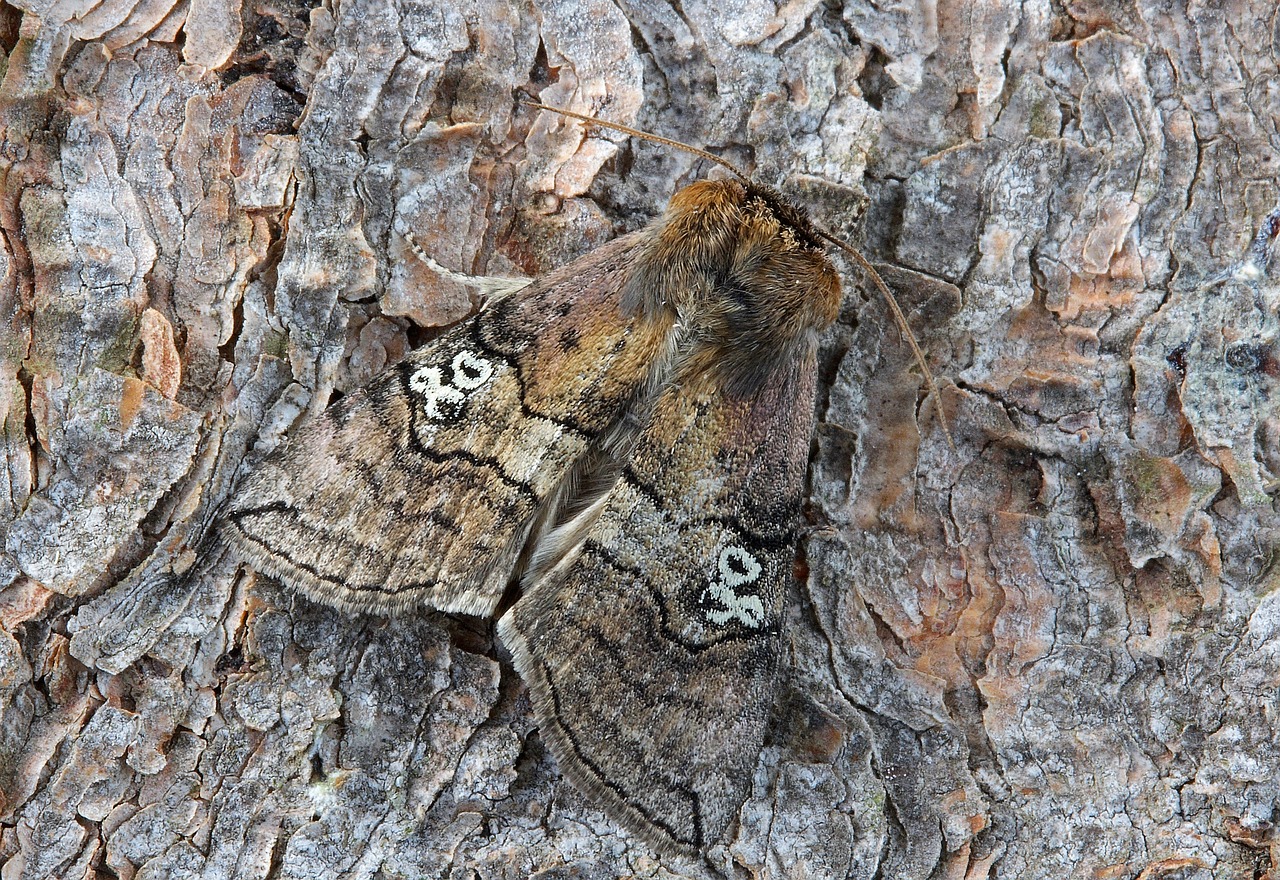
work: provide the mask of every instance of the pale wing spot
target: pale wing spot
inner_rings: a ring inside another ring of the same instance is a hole
[[[419,369],[411,377],[409,381],[410,388],[421,395],[424,401],[424,413],[429,418],[437,420],[453,418],[452,413],[445,407],[454,407],[466,400],[466,394],[443,383],[443,374],[439,367],[427,366]]]
[[[733,611],[727,610],[712,610],[707,612],[707,617],[711,622],[722,626],[728,623],[734,616]]]
[[[707,617],[713,624],[724,625],[735,618],[748,627],[754,629],[760,628],[764,621],[764,610],[762,602],[758,596],[740,597],[730,591],[727,597],[715,596],[726,608],[720,609],[714,609],[707,611]]]
[[[763,625],[765,616],[762,600],[754,595],[740,596],[732,588],[757,581],[762,571],[759,561],[744,548],[730,545],[722,551],[718,560],[719,579],[711,582],[702,595],[723,607],[707,610],[706,616],[711,623],[722,626],[735,618],[745,626],[755,629]]]
[[[718,564],[722,583],[729,587],[734,587],[753,582],[759,578],[762,569],[755,557],[742,547],[736,546],[729,546],[722,551],[719,557]]]
[[[419,369],[409,379],[410,388],[422,396],[424,403],[424,413],[430,419],[438,421],[452,421],[460,416],[460,407],[472,393],[484,385],[494,376],[495,368],[491,362],[466,351],[456,353],[451,363],[451,382],[445,383],[442,368],[435,366],[426,366]]]
[[[728,607],[736,596],[732,591],[719,582],[712,582],[704,592],[704,598],[709,595],[712,600]],[[718,611],[711,611],[708,616],[713,616],[722,613]]]
[[[752,628],[759,628],[764,622],[764,610],[762,600],[757,596],[735,597],[734,612],[740,621],[745,625]]]
[[[494,365],[489,361],[465,351],[461,351],[454,358],[451,365],[453,374],[452,384],[457,388],[467,391],[474,391],[488,382],[494,373]]]

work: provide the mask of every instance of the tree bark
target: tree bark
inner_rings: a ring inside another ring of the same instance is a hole
[[[381,0],[57,4],[22,1],[0,9],[4,346],[0,396],[8,492],[0,496],[0,878],[692,876],[967,878],[1187,878],[1276,876],[1280,783],[1279,293],[1266,264],[1274,226],[1280,85],[1274,3],[1046,2],[761,3]],[[827,337],[799,580],[789,607],[787,678],[735,837],[697,865],[660,861],[560,778],[532,723],[527,695],[487,622],[421,613],[390,620],[347,615],[301,599],[200,543],[235,482],[291,429],[478,306],[468,290],[433,271],[420,253],[457,272],[537,275],[657,216],[674,190],[707,170],[688,154],[568,122],[519,103],[524,98],[591,113],[716,151],[797,199],[823,227],[856,241],[881,266],[929,356],[956,446],[950,448],[900,332],[850,268],[842,317]]]

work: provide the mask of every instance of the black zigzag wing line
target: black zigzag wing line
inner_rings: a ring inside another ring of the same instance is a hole
[[[701,804],[698,795],[684,786],[674,786],[670,789],[687,799],[690,804],[694,825],[694,840],[690,841],[682,837],[672,825],[655,815],[635,801],[623,788],[609,778],[593,760],[586,755],[571,727],[566,723],[561,704],[560,697],[547,663],[541,663],[543,680],[552,700],[552,710],[556,718],[558,730],[562,732],[580,763],[590,770],[597,783],[615,793],[629,808],[634,810],[654,826],[663,829],[672,840],[693,848],[702,849],[704,834],[701,821]]]
[[[374,583],[357,585],[346,579],[329,574],[308,563],[298,560],[285,551],[269,545],[243,529],[238,529],[241,537],[263,548],[269,555],[284,559],[292,566],[309,574],[318,580],[333,584],[350,591],[391,594],[421,589],[435,589],[438,585],[437,581],[420,581],[402,585],[394,589]],[[296,518],[296,511],[285,502],[273,502],[265,505],[233,511],[226,515],[230,520],[237,523],[244,518],[267,513],[288,514]],[[351,545],[341,534],[327,531],[317,526],[309,525],[309,529],[321,532],[325,539],[346,546]]]
[[[446,464],[451,461],[462,460],[476,467],[491,470],[502,484],[536,504],[542,500],[530,486],[508,474],[496,457],[479,455],[465,450],[450,450],[446,452],[439,452],[422,444],[417,430],[420,420],[417,406],[409,406],[411,422],[408,437],[408,442],[415,453],[436,464]],[[410,377],[408,368],[398,371],[405,394],[412,400],[416,400],[413,390],[409,385]]]
[[[688,525],[681,526],[681,531],[693,530],[702,525],[712,523],[719,524],[741,536],[742,543],[756,547],[763,551],[777,551],[793,546],[796,535],[795,528],[785,528],[773,535],[764,535],[745,526],[738,517],[727,514],[693,517]],[[628,464],[622,471],[620,478],[647,498],[659,509],[665,511],[669,510],[669,505],[658,491],[641,479]]]
[[[443,464],[453,461],[462,460],[476,467],[493,470],[499,481],[536,505],[542,500],[531,487],[506,473],[502,468],[500,462],[495,458],[458,450],[441,453],[422,446],[415,436],[413,441],[416,452],[434,463]]]
[[[624,650],[616,643],[611,641],[596,629],[575,623],[575,629],[583,635],[584,639],[589,639],[595,651],[612,659],[619,668],[626,668]],[[669,708],[686,707],[692,709],[704,709],[704,704],[699,701],[685,698],[682,693],[663,693],[664,704]],[[642,698],[651,698],[652,694],[641,679],[625,679],[621,682],[634,696]],[[645,648],[654,652],[656,656],[662,649],[656,640],[651,640]],[[716,639],[715,645],[738,641],[738,637]],[[670,641],[677,641],[663,623],[663,634]],[[752,656],[746,662],[754,667],[756,661],[769,658]],[[693,648],[690,653],[696,653],[713,645],[706,645]],[[635,640],[640,638],[641,634],[637,632]]]
[[[763,665],[768,665],[770,652],[760,648],[762,636],[774,636],[777,632],[777,627],[772,625],[764,629],[750,632],[738,632],[728,631],[704,642],[691,642],[671,627],[667,605],[663,597],[638,570],[622,563],[606,548],[591,539],[583,545],[582,553],[590,556],[619,572],[628,575],[634,583],[647,589],[659,614],[659,629],[667,640],[696,655],[726,643],[745,642],[752,649],[751,661],[764,661]]]
[[[439,528],[456,537],[462,534],[464,528],[458,521],[436,508],[411,512],[405,511],[405,499],[397,498],[379,498],[379,506],[394,511],[396,521],[411,523],[423,523]],[[371,494],[377,494],[378,472],[374,465],[361,461],[343,462],[345,471],[352,474],[352,481],[361,478],[370,489]],[[323,531],[323,526],[316,526],[318,530]],[[339,534],[338,540],[343,540]]]
[[[527,388],[524,371],[519,362],[508,353],[496,347],[484,338],[482,322],[488,313],[482,313],[479,320],[474,321],[470,329],[471,339],[484,353],[501,360],[511,367],[518,385],[520,405],[522,415],[551,423],[587,439],[595,436],[595,432],[575,421],[541,412],[530,406],[526,400],[526,392]],[[499,311],[510,299],[494,305],[493,316],[501,313]]]

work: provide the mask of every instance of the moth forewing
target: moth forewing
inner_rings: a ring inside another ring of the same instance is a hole
[[[352,610],[388,613],[421,606],[489,616],[498,605],[536,516],[565,474],[620,413],[644,379],[664,332],[655,322],[627,317],[619,309],[620,271],[635,240],[620,239],[541,281],[508,294],[339,402],[268,457],[235,497],[222,517],[221,532],[254,566],[322,602]]]
[[[726,402],[713,378],[668,391],[655,413],[654,429],[646,433],[573,561],[533,586],[499,623],[499,632],[532,690],[539,726],[567,776],[602,803],[611,814],[663,851],[691,854],[721,839],[741,804],[763,741],[778,660],[782,602],[794,560],[793,525],[809,442],[814,368],[812,358],[761,387],[755,399]]]

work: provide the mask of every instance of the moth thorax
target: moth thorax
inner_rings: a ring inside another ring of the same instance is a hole
[[[817,245],[803,213],[770,190],[731,181],[701,181],[675,194],[663,219],[653,227],[644,257],[633,267],[629,285],[632,300],[652,311],[670,307],[702,337],[714,339],[722,345],[756,347],[786,344],[824,329],[837,317],[841,293],[838,274]]]

